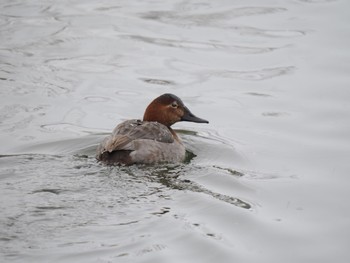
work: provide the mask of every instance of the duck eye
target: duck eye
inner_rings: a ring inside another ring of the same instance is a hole
[[[177,108],[178,106],[177,102],[175,100],[171,105],[173,108]]]

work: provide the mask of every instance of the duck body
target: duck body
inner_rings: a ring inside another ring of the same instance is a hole
[[[97,149],[97,153],[96,158],[100,161],[107,164],[128,165],[140,163],[145,164],[162,163],[166,162],[173,163],[184,161],[186,152],[185,148],[180,139],[175,132],[170,126],[179,121],[187,121],[207,123],[209,122],[195,116],[187,109],[179,98],[172,94],[164,94],[153,101],[147,108],[145,112],[143,121],[135,119],[125,121],[119,124],[108,137],[104,139]]]
[[[182,143],[175,138],[170,130],[164,125],[160,123],[137,120],[137,119],[124,121],[115,128],[110,136],[106,137],[97,150],[98,153],[97,158],[101,161],[110,164],[126,164],[143,163],[148,164],[166,162],[182,162],[185,157],[185,148]]]

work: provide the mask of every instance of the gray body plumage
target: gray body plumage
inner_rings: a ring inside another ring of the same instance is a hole
[[[120,124],[113,130],[112,134],[105,138],[98,148],[96,158],[101,161],[109,163],[123,164],[144,163],[175,162],[180,162],[184,160],[185,156],[185,148],[179,140],[174,137],[170,129],[164,125],[157,122],[152,122],[137,120],[129,120]]]

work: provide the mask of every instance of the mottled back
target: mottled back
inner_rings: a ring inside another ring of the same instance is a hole
[[[135,150],[133,142],[139,139],[143,139],[166,143],[170,143],[174,142],[174,138],[170,130],[164,125],[157,122],[152,122],[137,120],[128,120],[120,124],[113,130],[112,134],[103,141],[98,149],[97,154],[97,158],[105,152],[110,152],[121,150],[126,150],[131,151]]]

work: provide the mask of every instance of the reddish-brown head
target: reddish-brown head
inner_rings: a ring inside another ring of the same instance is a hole
[[[172,94],[167,93],[160,96],[155,99],[150,103],[146,109],[143,119],[145,121],[155,121],[163,124],[169,127],[175,123],[181,121],[185,121],[201,123],[209,123],[208,121],[197,117],[190,112],[190,111],[178,97]]]

